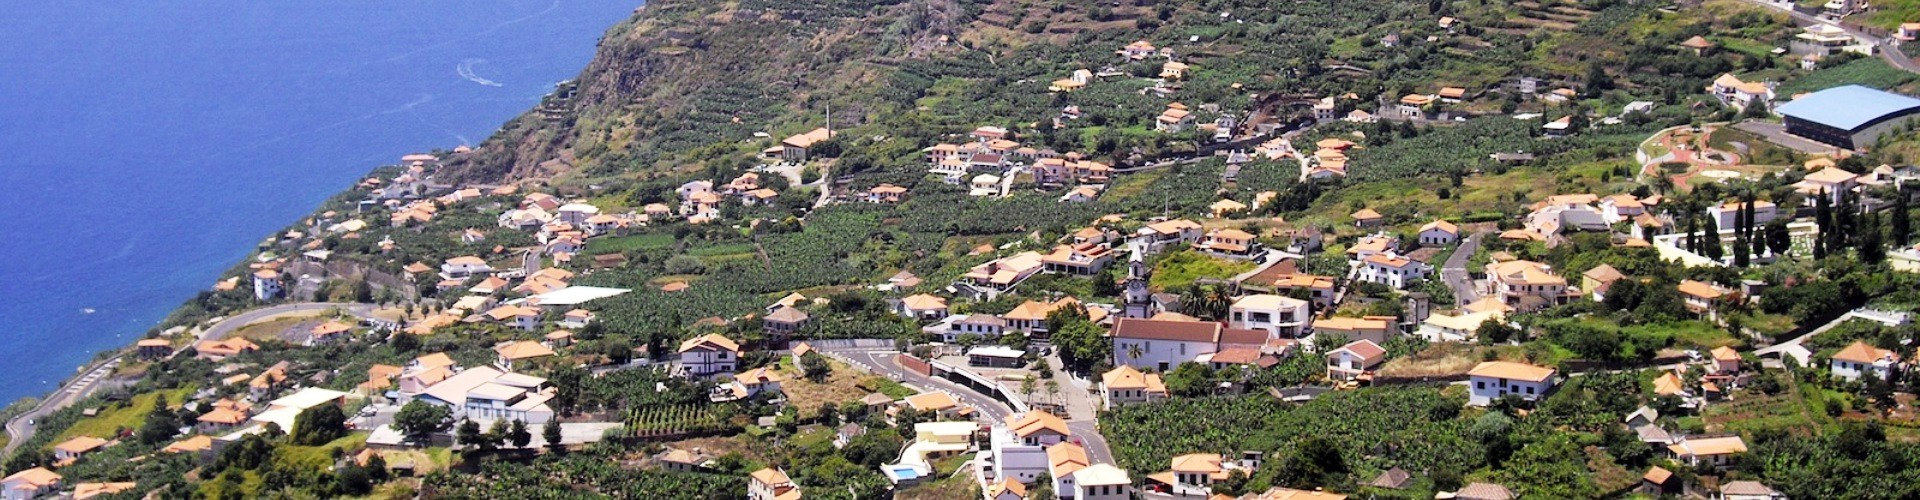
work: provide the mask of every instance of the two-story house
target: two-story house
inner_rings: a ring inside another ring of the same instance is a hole
[[[1458,241],[1460,236],[1458,226],[1440,218],[1421,227],[1418,234],[1418,240],[1421,246],[1428,247],[1438,247],[1452,244]]]
[[[1361,281],[1381,284],[1397,289],[1404,289],[1413,282],[1425,278],[1431,274],[1432,266],[1390,253],[1378,253],[1363,259],[1357,278]]]
[[[708,377],[713,375],[733,372],[738,365],[740,350],[737,343],[719,334],[709,334],[683,341],[678,349],[680,369],[678,373],[691,377]]]
[[[1857,381],[1870,374],[1882,380],[1890,380],[1901,361],[1901,356],[1893,351],[1879,348],[1858,340],[1834,354],[1830,360],[1830,371],[1833,376],[1851,381]]]
[[[1049,473],[1051,466],[1047,448],[1067,441],[1071,436],[1071,431],[1064,420],[1044,410],[1031,410],[1022,414],[1009,416],[1003,421],[994,425],[991,431],[990,442],[993,458],[991,477],[997,479],[1011,479],[1025,483],[1032,482],[1040,476]]]
[[[1229,327],[1239,329],[1262,330],[1275,337],[1298,338],[1305,332],[1311,321],[1311,314],[1308,302],[1283,296],[1266,294],[1255,294],[1239,298],[1229,308]]]
[[[1521,312],[1531,312],[1553,305],[1564,304],[1572,298],[1580,295],[1576,289],[1571,289],[1564,278],[1552,272],[1551,267],[1540,263],[1522,260],[1487,263],[1488,295],[1495,297],[1502,303]]]
[[[1129,404],[1141,403],[1165,399],[1169,395],[1159,374],[1143,372],[1130,366],[1122,365],[1102,374],[1103,406],[1108,409]]]
[[[1529,401],[1538,401],[1553,387],[1556,370],[1522,363],[1502,361],[1490,361],[1481,363],[1469,371],[1469,404],[1475,406],[1487,406],[1494,400],[1513,395]]]

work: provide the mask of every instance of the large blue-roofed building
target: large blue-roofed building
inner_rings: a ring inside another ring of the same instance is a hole
[[[1849,85],[1818,91],[1779,106],[1775,111],[1783,117],[1787,133],[1846,149],[1857,149],[1875,144],[1881,136],[1910,122],[1920,110],[1920,99],[1882,91],[1858,85]]]

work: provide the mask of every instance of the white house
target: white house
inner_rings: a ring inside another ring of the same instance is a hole
[[[990,440],[993,458],[991,477],[995,479],[1010,479],[1024,483],[1033,481],[1043,474],[1048,474],[1051,468],[1047,448],[1065,441],[1072,435],[1064,420],[1043,410],[1032,410],[1023,414],[1010,416],[1004,421],[993,426]]]
[[[1550,266],[1531,261],[1515,260],[1504,262],[1489,263],[1486,267],[1488,278],[1488,294],[1507,306],[1522,312],[1536,311],[1550,305],[1562,304],[1579,295],[1576,290],[1571,290],[1564,278],[1553,273]]]
[[[1716,222],[1718,230],[1731,231],[1735,226],[1737,213],[1745,207],[1743,202],[1728,202],[1708,208],[1708,215]],[[1767,201],[1755,201],[1754,206],[1754,226],[1766,225],[1778,216],[1776,205]]]
[[[1102,387],[1104,398],[1104,406],[1109,409],[1129,404],[1148,402],[1167,398],[1168,394],[1161,377],[1158,373],[1144,373],[1130,366],[1123,365],[1110,370],[1102,375]]]
[[[543,424],[554,417],[554,412],[546,403],[554,397],[554,389],[545,379],[522,374],[506,372],[489,367],[477,367],[461,371],[426,388],[415,398],[425,402],[448,407],[456,418],[464,418],[486,423],[495,420],[520,420],[532,424]]]
[[[1224,328],[1220,323],[1185,320],[1164,320],[1129,318],[1118,318],[1110,334],[1115,366],[1125,365],[1143,369],[1152,369],[1164,372],[1182,363],[1195,361],[1204,356],[1220,352],[1226,346],[1235,346],[1257,348],[1265,345],[1268,335],[1266,331]]]
[[[484,259],[476,256],[462,256],[449,259],[442,264],[441,269],[444,276],[452,278],[462,278],[479,274],[491,273],[493,270]]]
[[[736,369],[740,353],[739,344],[719,334],[710,334],[683,341],[678,350],[680,361],[679,373],[691,377],[705,377],[725,373],[731,373]]]
[[[1239,298],[1229,308],[1229,327],[1239,329],[1264,330],[1269,336],[1284,337],[1299,337],[1310,323],[1311,315],[1308,302],[1283,296],[1266,294],[1255,294]]]
[[[1435,247],[1449,245],[1459,240],[1459,228],[1454,224],[1445,220],[1436,220],[1421,227],[1418,236],[1419,243],[1423,246],[1431,246]]]
[[[1113,465],[1102,463],[1084,468],[1073,474],[1074,485],[1073,498],[1080,500],[1126,500],[1132,497],[1131,481],[1127,472]]]
[[[801,489],[781,470],[770,468],[764,468],[751,473],[748,488],[748,499],[753,500],[798,500],[802,498]]]
[[[256,298],[263,301],[271,300],[282,295],[283,291],[283,286],[280,273],[272,269],[262,269],[252,274],[252,281]]]
[[[1462,342],[1476,339],[1479,326],[1488,321],[1499,321],[1504,315],[1498,311],[1480,311],[1482,312],[1465,313],[1460,315],[1432,314],[1422,322],[1416,333],[1430,342]]]
[[[1700,438],[1684,438],[1680,442],[1668,445],[1668,450],[1675,460],[1696,467],[1705,464],[1709,464],[1715,467],[1725,467],[1731,464],[1734,457],[1747,451],[1747,447],[1742,438],[1736,435],[1731,436]]]
[[[1326,377],[1331,380],[1351,380],[1372,370],[1386,359],[1387,352],[1380,346],[1369,340],[1358,340],[1328,352],[1327,357]]]
[[[896,313],[906,317],[918,320],[936,320],[947,317],[949,313],[949,307],[946,299],[928,294],[919,294],[900,299],[894,303],[894,309]]]
[[[62,487],[62,476],[43,467],[33,467],[8,476],[0,480],[0,488],[5,488],[0,493],[5,500],[25,500],[51,494]]]
[[[1379,253],[1368,257],[1362,261],[1363,265],[1359,270],[1358,277],[1360,281],[1382,284],[1397,289],[1405,289],[1411,282],[1426,278],[1432,271],[1432,266],[1390,253]]]
[[[1553,386],[1554,369],[1521,363],[1501,361],[1482,362],[1469,372],[1470,406],[1485,406],[1496,400],[1508,395],[1515,395],[1526,400],[1535,401],[1543,397]]]
[[[1830,369],[1833,376],[1856,382],[1869,373],[1882,380],[1889,380],[1895,367],[1900,363],[1901,357],[1895,352],[1871,346],[1863,341],[1856,341],[1832,355]]]

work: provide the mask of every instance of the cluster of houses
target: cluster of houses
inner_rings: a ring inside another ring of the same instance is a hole
[[[970,140],[960,144],[942,143],[926,149],[931,173],[941,177],[949,184],[968,184],[974,196],[1002,196],[1012,178],[1022,173],[1029,173],[1036,184],[1049,187],[1077,185],[1063,200],[1081,202],[1092,201],[1114,174],[1112,167],[1089,159],[1077,152],[1060,153],[1050,149],[1037,149],[1012,140],[1010,132],[1003,127],[981,126],[967,134]],[[890,197],[887,193],[869,191],[869,201],[887,202]]]

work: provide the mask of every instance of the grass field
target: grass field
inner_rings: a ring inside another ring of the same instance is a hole
[[[63,442],[74,437],[87,436],[109,439],[115,438],[121,429],[139,429],[145,418],[154,409],[156,398],[163,393],[171,406],[176,406],[188,396],[192,394],[192,386],[168,391],[144,393],[134,397],[124,406],[116,408],[103,408],[96,416],[82,419],[61,433],[52,443]]]
[[[1216,278],[1225,279],[1253,269],[1255,265],[1249,262],[1219,259],[1191,251],[1182,251],[1170,254],[1157,263],[1150,279],[1150,283],[1155,290],[1170,290],[1187,286],[1202,278]]]
[[[623,252],[629,250],[643,250],[665,248],[671,246],[674,242],[674,236],[669,233],[650,233],[638,235],[619,237],[606,237],[589,239],[582,254],[593,255]]]
[[[1815,91],[1847,84],[1856,84],[1879,89],[1894,89],[1920,78],[1915,75],[1891,66],[1880,58],[1861,58],[1835,67],[1818,70],[1801,77],[1782,83],[1776,90],[1776,95],[1789,96],[1803,92]]]

